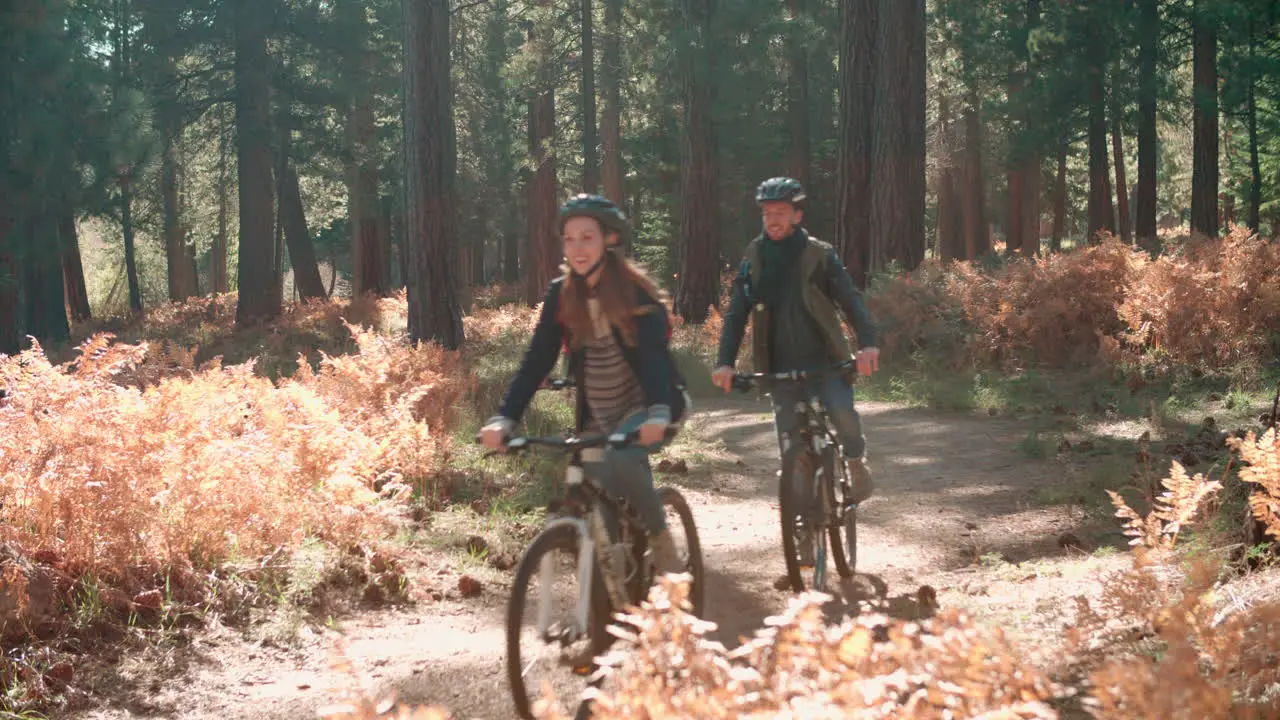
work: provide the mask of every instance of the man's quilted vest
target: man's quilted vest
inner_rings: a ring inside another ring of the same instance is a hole
[[[824,270],[822,266],[832,246],[810,235],[799,261],[802,283],[801,292],[804,305],[817,324],[834,358],[845,359],[850,357],[849,345],[843,331],[837,306],[818,286],[814,279],[815,273]],[[769,308],[757,300],[749,289],[747,299],[752,304],[753,348],[753,359],[756,372],[769,372]],[[752,288],[758,286],[760,273],[759,244],[764,241],[773,242],[762,237],[756,237],[748,246],[745,253]],[[815,365],[824,364],[816,361]]]

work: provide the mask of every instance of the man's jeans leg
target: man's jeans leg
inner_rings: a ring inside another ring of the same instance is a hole
[[[863,457],[866,447],[865,437],[862,431],[860,417],[854,406],[854,392],[851,384],[842,376],[834,375],[826,378],[820,389],[822,401],[825,405],[830,423],[840,441],[846,458],[858,458]]]

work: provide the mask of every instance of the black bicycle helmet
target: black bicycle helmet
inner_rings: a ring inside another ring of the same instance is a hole
[[[766,180],[759,185],[756,192],[756,202],[774,201],[789,202],[797,206],[807,198],[804,188],[797,180],[787,177],[774,177]]]
[[[632,228],[622,211],[609,199],[599,195],[581,193],[572,197],[561,206],[558,215],[558,231],[563,234],[565,224],[569,218],[577,216],[586,216],[595,218],[606,231],[611,230],[618,233],[618,244],[624,247],[632,235]]]

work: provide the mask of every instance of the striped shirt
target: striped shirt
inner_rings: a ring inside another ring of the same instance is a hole
[[[627,362],[607,320],[599,317],[596,302],[593,298],[590,302],[597,335],[584,344],[585,356],[584,367],[586,400],[593,420],[600,431],[612,431],[620,421],[634,413],[644,409],[643,393],[636,376]]]

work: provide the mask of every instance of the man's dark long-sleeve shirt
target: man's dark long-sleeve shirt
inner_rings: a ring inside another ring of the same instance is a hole
[[[874,347],[876,343],[875,328],[861,293],[854,285],[834,249],[829,249],[809,278],[801,278],[802,262],[792,263],[791,270],[773,294],[774,300],[770,307],[769,340],[771,370],[778,371],[809,368],[823,364],[823,360],[838,361],[845,358],[832,358],[818,323],[809,313],[802,295],[804,282],[809,282],[838,306],[855,330],[858,348]],[[718,356],[718,365],[733,366],[735,362],[753,304],[759,301],[759,297],[748,297],[748,289],[751,285],[751,268],[744,262],[735,283],[729,311],[725,314]],[[776,242],[765,236],[759,242]]]

